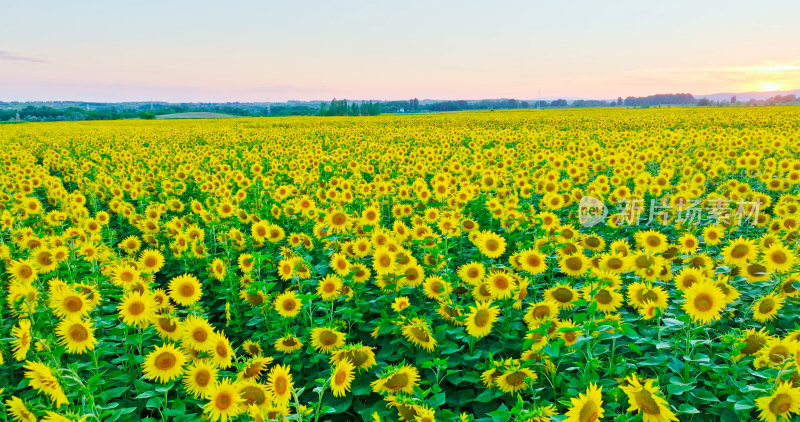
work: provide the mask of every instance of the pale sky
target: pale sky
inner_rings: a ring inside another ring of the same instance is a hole
[[[800,89],[800,1],[675,0],[663,1],[624,0],[472,1],[466,0],[342,1],[148,0],[126,1],[1,0],[0,5],[0,100],[171,101],[263,101],[351,99],[450,99],[511,98],[526,99],[562,97],[609,98],[676,92],[699,94]]]

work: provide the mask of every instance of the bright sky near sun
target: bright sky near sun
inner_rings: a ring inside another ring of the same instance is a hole
[[[608,98],[676,92],[703,93],[800,89],[800,1],[671,0],[661,2],[617,0],[600,1],[468,0],[341,1],[187,0],[89,1],[12,0],[0,4],[0,101],[18,100],[163,101],[260,101],[352,99],[452,99],[561,97]]]

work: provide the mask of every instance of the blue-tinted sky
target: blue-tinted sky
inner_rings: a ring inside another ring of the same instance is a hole
[[[203,0],[73,1],[13,0],[0,3],[0,100],[60,100],[275,101],[291,99],[404,99],[412,97],[445,99],[512,98],[563,97],[610,98],[671,92],[707,93],[800,88],[800,1],[554,1],[415,1],[207,1]]]

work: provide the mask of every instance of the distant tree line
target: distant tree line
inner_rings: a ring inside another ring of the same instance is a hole
[[[329,102],[310,102],[292,101],[284,103],[160,103],[151,102],[131,103],[38,102],[25,103],[15,102],[0,102],[0,122],[19,120],[26,121],[152,119],[161,114],[193,112],[210,112],[241,116],[287,116],[308,115],[331,116],[372,116],[384,113],[420,113],[504,109],[544,108],[633,107],[647,107],[667,105],[687,105],[706,106],[783,105],[800,104],[800,99],[795,95],[776,95],[765,100],[750,100],[742,103],[734,96],[729,100],[715,101],[705,98],[696,99],[689,93],[662,94],[639,97],[619,97],[615,100],[570,100],[562,99],[529,101],[513,99],[492,99],[472,101],[463,100],[443,101],[421,101],[417,98],[397,101],[351,101],[334,99]]]
[[[353,102],[348,105],[347,100],[338,100],[334,99],[329,103],[321,103],[318,112],[320,116],[373,116],[381,114],[381,107],[380,103],[373,103],[372,101],[364,102]]]

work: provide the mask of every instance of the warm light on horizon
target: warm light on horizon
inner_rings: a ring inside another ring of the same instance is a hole
[[[767,81],[761,81],[754,85],[753,90],[757,92],[765,92],[782,91],[790,89],[791,87],[785,84],[777,82]]]

